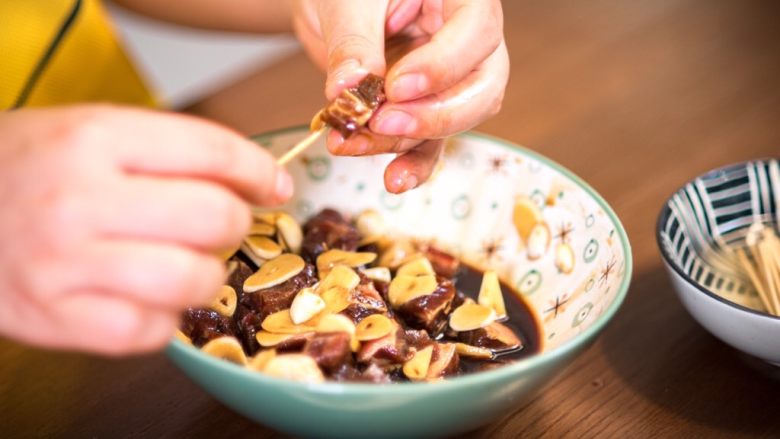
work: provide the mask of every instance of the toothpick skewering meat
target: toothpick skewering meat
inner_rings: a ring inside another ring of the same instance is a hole
[[[344,138],[348,138],[352,136],[367,124],[377,109],[386,99],[384,92],[384,81],[380,76],[369,74],[354,87],[346,89],[323,109],[314,116],[310,125],[311,133],[276,161],[282,166],[314,143],[325,131],[327,125],[341,133]]]

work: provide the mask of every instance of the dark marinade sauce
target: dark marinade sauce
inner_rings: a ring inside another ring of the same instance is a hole
[[[480,360],[470,359],[464,356],[460,356],[461,364],[461,374],[468,374],[472,372],[487,370],[523,359],[539,352],[541,347],[541,333],[538,322],[534,314],[517,292],[501,280],[501,289],[507,311],[508,318],[500,322],[509,327],[522,342],[522,346],[516,349],[497,353],[493,360]],[[482,271],[461,262],[460,268],[455,277],[455,283],[457,291],[472,299],[477,300],[483,276]]]

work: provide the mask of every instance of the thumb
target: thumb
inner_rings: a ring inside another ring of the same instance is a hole
[[[326,97],[330,100],[334,99],[343,89],[355,85],[368,73],[384,76],[386,67],[384,55],[384,31],[388,0],[339,0],[320,2],[318,12],[321,28],[327,49],[328,59],[327,66]]]

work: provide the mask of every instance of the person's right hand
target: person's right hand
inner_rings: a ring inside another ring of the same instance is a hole
[[[272,205],[285,201],[292,193],[292,180],[267,152],[232,131],[192,117],[108,106],[87,106],[45,110],[22,110],[0,114],[0,334],[41,347],[79,350],[113,355],[147,351],[162,347],[172,336],[183,308],[209,303],[224,281],[224,268],[218,252],[237,247],[252,222],[249,204]]]

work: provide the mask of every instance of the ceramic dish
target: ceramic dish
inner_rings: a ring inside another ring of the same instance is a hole
[[[748,229],[755,221],[777,228],[778,210],[780,203],[780,168],[776,159],[754,161],[727,166],[707,173],[693,180],[672,195],[662,210],[657,225],[657,240],[668,272],[676,291],[684,306],[699,323],[718,338],[737,349],[780,366],[780,318],[766,313],[748,278],[741,273],[736,262],[725,249],[744,246]]]
[[[301,436],[346,437],[398,437],[444,435],[476,428],[517,407],[523,397],[544,383],[588,346],[616,313],[626,295],[631,272],[631,256],[627,235],[612,210],[596,192],[572,173],[534,152],[483,135],[467,134],[448,141],[441,165],[429,183],[404,195],[391,195],[383,190],[382,171],[390,157],[351,158],[330,156],[320,142],[288,166],[296,184],[296,196],[283,208],[302,220],[327,206],[349,214],[368,208],[378,209],[394,233],[430,239],[475,266],[497,270],[502,279],[515,287],[518,295],[532,308],[543,336],[541,352],[516,363],[435,383],[357,384],[326,383],[313,385],[271,378],[207,356],[191,346],[175,341],[167,349],[173,361],[210,394],[244,415],[273,428]],[[551,241],[544,256],[530,261],[514,225],[525,215],[515,204],[519,199],[532,200],[542,212],[539,220],[551,230]],[[278,156],[307,134],[302,127],[262,135],[255,139]],[[562,245],[573,251],[574,264],[572,272],[560,272],[556,263],[556,250]]]

